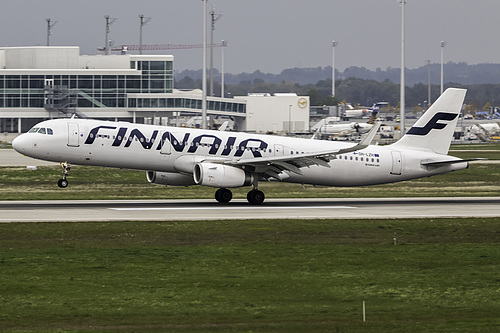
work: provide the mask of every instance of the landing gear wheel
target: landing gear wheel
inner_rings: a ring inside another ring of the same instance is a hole
[[[63,170],[63,178],[58,181],[58,185],[60,188],[64,188],[68,187],[69,183],[66,179],[66,178],[69,174],[70,168],[71,170],[71,166],[70,164],[66,162],[63,162],[59,164]]]
[[[67,180],[65,179],[61,179],[58,181],[58,185],[60,188],[64,188],[68,187],[69,184]]]
[[[250,190],[247,195],[247,199],[250,204],[259,205],[263,203],[265,199],[265,196],[263,192],[259,190],[256,189]]]
[[[215,192],[215,199],[220,203],[227,203],[231,201],[232,197],[232,193],[229,189],[221,188]]]

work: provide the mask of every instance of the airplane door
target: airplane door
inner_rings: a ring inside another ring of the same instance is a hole
[[[171,143],[171,134],[169,131],[163,140],[163,135],[161,136],[162,138],[162,144],[160,153],[163,154],[170,155],[172,146]]]
[[[73,147],[78,147],[79,145],[79,128],[78,124],[74,123],[68,123],[68,141],[67,145]]]
[[[277,144],[275,144],[274,147],[274,155],[277,156],[283,156],[284,154],[284,149],[283,145]]]
[[[391,152],[392,158],[392,167],[391,174],[397,175],[401,175],[402,167],[402,156],[400,152],[398,151],[393,151]]]

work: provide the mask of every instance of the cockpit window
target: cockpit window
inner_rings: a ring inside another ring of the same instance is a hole
[[[53,130],[50,128],[44,128],[34,127],[27,132],[30,133],[35,133],[44,134],[53,135]]]

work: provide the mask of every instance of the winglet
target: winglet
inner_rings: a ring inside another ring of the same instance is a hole
[[[370,131],[366,134],[358,144],[352,147],[341,149],[338,153],[338,154],[342,154],[360,150],[365,148],[369,146],[373,140],[381,125],[381,123],[378,123],[374,124]]]

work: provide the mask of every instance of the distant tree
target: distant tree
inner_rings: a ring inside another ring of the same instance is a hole
[[[336,97],[329,95],[322,100],[324,100],[323,105],[331,106],[335,106],[339,104],[337,97]]]
[[[181,79],[182,80],[175,81],[175,84],[174,84],[177,89],[193,89],[200,88],[196,85],[195,80],[194,81],[191,77],[187,76],[186,76]]]

